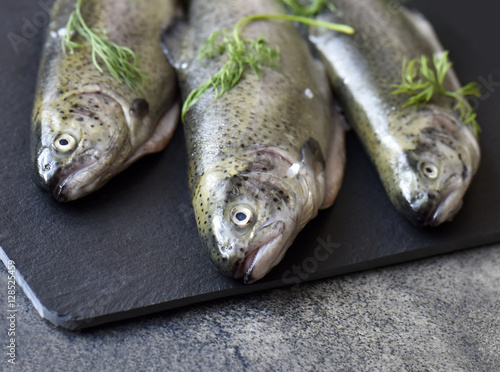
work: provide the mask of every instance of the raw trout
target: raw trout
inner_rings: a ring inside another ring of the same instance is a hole
[[[282,72],[265,69],[261,80],[249,70],[245,72],[240,82],[229,92],[216,99],[213,92],[205,94],[187,113],[184,120],[189,164],[189,182],[200,238],[218,269],[228,275],[243,279],[248,283],[260,279],[279,263],[296,236],[309,220],[316,216],[320,207],[326,208],[332,204],[339,189],[344,167],[344,132],[333,110],[330,88],[322,65],[312,57],[307,45],[290,22],[276,21],[259,21],[248,24],[242,31],[242,38],[254,40],[264,35],[271,47],[280,47]],[[184,97],[219,70],[225,62],[226,56],[198,61],[197,56],[201,46],[213,31],[231,28],[243,17],[254,14],[286,13],[280,2],[265,0],[223,0],[216,3],[204,0],[193,0],[189,12],[189,25],[181,20],[164,34],[165,52],[177,70],[182,93]]]
[[[92,61],[90,44],[77,34],[72,38],[85,46],[81,48],[76,48],[73,53],[64,53],[61,44],[61,39],[70,14],[75,8],[76,0],[57,0],[53,8],[52,20],[44,47],[33,114],[31,135],[32,159],[35,180],[41,187],[49,190],[55,199],[61,202],[75,200],[96,190],[143,155],[162,150],[170,140],[178,121],[179,106],[175,72],[165,59],[162,49],[160,39],[162,29],[175,13],[175,1],[163,0],[136,1],[124,0],[83,0],[81,11],[84,19],[90,28],[105,30],[110,40],[119,45],[131,48],[137,55],[139,68],[148,75],[142,93],[135,92],[126,85],[117,81],[105,67],[102,74],[97,70]]]
[[[433,99],[430,104],[419,109],[412,107],[402,108],[408,99],[407,95],[392,95],[393,85],[401,83],[401,70],[405,56],[409,60],[425,55],[432,59],[432,54],[442,52],[442,48],[430,24],[419,14],[411,13],[395,1],[383,0],[335,0],[336,12],[326,11],[318,16],[318,20],[348,24],[356,30],[355,38],[318,28],[309,29],[310,39],[317,48],[322,56],[335,91],[350,121],[375,165],[384,186],[393,204],[408,219],[415,224],[435,226],[453,218],[462,205],[462,199],[479,165],[480,153],[478,142],[471,127],[463,124],[452,108],[453,102],[447,99]],[[450,90],[457,90],[460,86],[454,72],[449,70],[445,87]]]

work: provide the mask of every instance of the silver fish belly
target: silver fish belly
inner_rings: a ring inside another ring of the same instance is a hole
[[[189,161],[189,182],[200,238],[218,269],[227,275],[243,279],[248,283],[260,279],[279,263],[296,236],[308,221],[316,216],[320,207],[327,207],[333,203],[342,179],[344,161],[343,132],[332,110],[332,97],[322,65],[313,59],[307,45],[290,22],[260,21],[248,24],[242,31],[244,39],[256,39],[263,35],[272,47],[280,47],[282,72],[265,69],[263,78],[259,79],[250,71],[245,72],[241,80],[234,88],[216,100],[213,92],[207,93],[187,112],[184,123]],[[166,53],[177,70],[182,93],[184,97],[214,74],[224,63],[224,57],[197,61],[199,48],[212,32],[225,28],[231,29],[243,17],[254,14],[285,13],[284,8],[279,3],[266,0],[247,1],[223,0],[214,5],[210,1],[193,0],[189,12],[189,24],[181,22],[163,35]]]
[[[435,226],[452,219],[461,207],[463,197],[479,165],[480,153],[477,139],[471,127],[463,124],[452,108],[453,102],[447,99],[434,99],[427,106],[417,109],[413,107],[403,108],[409,96],[390,94],[394,89],[392,85],[401,83],[401,71],[404,59],[410,60],[425,55],[431,57],[435,53],[442,53],[442,48],[430,24],[419,14],[410,12],[394,1],[382,0],[335,0],[336,12],[325,11],[316,18],[320,20],[347,24],[355,28],[356,36],[350,37],[319,28],[310,28],[309,37],[322,56],[335,91],[350,121],[375,165],[387,193],[395,207],[413,224]],[[460,83],[451,69],[445,82],[447,89],[457,90]]]
[[[31,148],[34,177],[37,184],[51,193],[56,200],[63,202],[77,199],[96,190],[143,155],[162,150],[168,143],[178,122],[179,104],[179,94],[174,70],[164,57],[160,41],[161,31],[175,14],[176,2],[167,0],[137,1],[107,0],[87,0],[82,2],[82,16],[89,27],[104,30],[111,41],[119,45],[128,47],[136,53],[139,67],[147,76],[147,80],[141,92],[135,92],[126,85],[116,80],[98,57],[104,72],[99,72],[93,64],[90,44],[77,34],[73,37],[75,42],[82,43],[84,47],[75,49],[73,53],[63,51],[61,42],[70,14],[75,8],[75,0],[57,0],[53,7],[52,18],[44,46],[34,107],[31,132]]]

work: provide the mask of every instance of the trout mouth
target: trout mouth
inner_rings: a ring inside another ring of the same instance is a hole
[[[87,162],[76,169],[66,172],[66,174],[61,176],[59,181],[52,190],[52,195],[55,200],[59,202],[68,202],[77,199],[90,193],[95,189],[95,185],[101,180],[101,176],[92,175],[92,169],[98,166],[99,159],[94,159]]]
[[[452,193],[442,200],[434,211],[430,215],[428,224],[434,227],[439,225],[444,222],[451,220],[461,208],[463,204],[463,200],[462,198],[463,194],[460,189]]]
[[[442,184],[442,191],[437,200],[438,201],[427,216],[426,223],[428,225],[434,227],[451,220],[456,215],[463,205],[463,197],[467,189],[468,183],[461,179],[458,174],[451,174]]]
[[[426,202],[420,204],[418,208],[412,207],[414,208],[403,210],[402,212],[415,226],[428,226],[435,227],[453,218],[461,208],[463,204],[463,196],[465,192],[464,188],[459,188],[443,195],[435,194],[427,194]]]
[[[259,231],[265,229],[272,229],[272,233],[265,240],[265,241],[249,251],[240,262],[234,274],[234,278],[237,279],[243,278],[246,285],[252,283],[260,279],[272,269],[280,260],[283,253],[284,247],[282,243],[283,231],[285,226],[283,221],[278,221],[262,227]]]

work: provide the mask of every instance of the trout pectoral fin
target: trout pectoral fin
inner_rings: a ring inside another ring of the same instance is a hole
[[[325,166],[325,162],[323,154],[319,144],[315,139],[309,138],[304,144],[301,149],[301,153],[302,163],[307,167],[317,172],[322,170]]]
[[[180,101],[178,101],[173,105],[171,106],[159,120],[149,140],[136,150],[123,165],[124,169],[143,156],[161,151],[168,145],[174,133],[180,118]]]
[[[163,50],[169,62],[174,68],[179,69],[183,63],[187,61],[188,57],[187,52],[189,48],[185,48],[185,44],[186,36],[189,31],[189,26],[187,21],[180,17],[175,17],[164,30],[161,37]]]
[[[334,202],[340,189],[343,178],[345,166],[345,128],[338,111],[334,111],[332,122],[332,129],[331,138],[329,146],[329,151],[327,155],[325,170],[326,186],[326,195],[322,205],[321,204],[320,209],[325,209],[330,207]]]

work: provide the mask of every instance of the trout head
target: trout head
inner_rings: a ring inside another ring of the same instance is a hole
[[[325,196],[323,163],[314,165],[310,162],[291,160],[272,150],[262,149],[248,153],[241,157],[236,157],[206,173],[194,191],[193,204],[201,241],[208,251],[214,264],[222,273],[237,278],[243,278],[247,284],[260,279],[279,263],[299,232],[309,220],[315,217]]]
[[[38,111],[35,116],[34,121],[35,134],[32,144],[32,162],[34,169],[34,177],[37,184],[50,192],[57,201],[64,202],[77,199],[92,192],[102,186],[114,175],[125,160],[131,146],[129,138],[129,131],[122,107],[113,99],[103,93],[83,93],[70,95],[51,105]]]
[[[463,203],[463,197],[479,164],[480,154],[476,138],[471,130],[463,124],[453,115],[449,115],[429,111],[428,115],[421,115],[419,119],[421,128],[418,133],[412,136],[412,148],[406,151],[396,173],[397,179],[396,185],[399,195],[395,204],[402,213],[412,222],[416,225],[425,226],[425,225],[436,226],[446,221],[451,220],[460,209]]]

